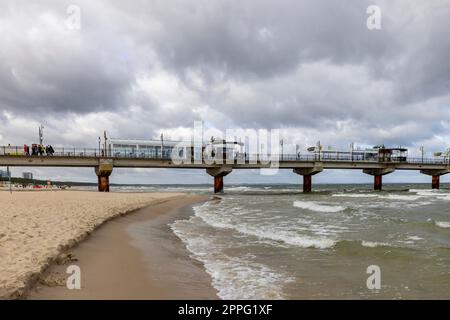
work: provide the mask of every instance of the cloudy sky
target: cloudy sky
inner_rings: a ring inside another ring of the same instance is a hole
[[[111,137],[142,139],[158,138],[162,131],[165,137],[176,139],[188,135],[195,120],[204,120],[208,127],[223,130],[230,128],[281,128],[286,145],[306,147],[320,140],[323,145],[346,149],[352,141],[361,147],[379,144],[407,146],[414,155],[422,145],[427,152],[442,151],[450,146],[450,0],[351,0],[259,0],[227,1],[217,0],[111,1],[1,0],[0,8],[0,144],[22,145],[36,142],[39,123],[45,126],[45,141],[56,146],[96,146],[100,134],[106,129]],[[211,178],[201,171],[147,170],[115,170],[111,182],[147,183],[210,182]],[[40,178],[96,180],[92,169],[34,169],[30,169]],[[250,172],[235,172],[225,178],[231,182],[297,182],[302,178],[287,171],[271,178]],[[373,179],[359,172],[336,171],[321,173],[313,178],[319,182],[365,182]],[[381,9],[381,29],[368,30],[366,8],[375,4]],[[429,177],[415,173],[397,172],[386,177],[385,181],[428,181]],[[74,6],[80,10],[79,29],[73,10]]]

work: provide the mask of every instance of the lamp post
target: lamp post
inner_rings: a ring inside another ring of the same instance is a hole
[[[164,153],[164,145],[163,134],[162,132],[160,136],[161,142],[161,159],[163,159]]]
[[[420,147],[421,155],[421,161],[423,165],[424,159],[424,147],[422,146]]]
[[[43,145],[43,133],[44,127],[45,126],[41,125],[39,127],[39,142],[40,146]]]
[[[317,143],[318,155],[318,161],[320,161],[320,156],[321,148],[320,139]]]
[[[104,134],[104,154],[106,158],[107,156],[107,134],[105,129]]]
[[[282,138],[280,141],[281,147],[281,159],[283,162],[283,154],[284,154],[283,150],[283,146],[284,142]]]
[[[353,141],[350,145],[351,151],[351,160],[353,163],[353,153],[354,149],[354,145]]]
[[[11,172],[9,166],[7,166],[7,172],[9,180],[9,186],[10,194],[12,194],[12,185]]]

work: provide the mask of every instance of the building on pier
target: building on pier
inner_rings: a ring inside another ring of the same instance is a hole
[[[177,158],[186,159],[219,158],[226,159],[235,159],[243,155],[243,143],[237,142],[227,142],[224,140],[213,139],[207,143],[203,142],[197,145],[194,144],[190,141],[156,140],[137,140],[109,139],[107,154],[116,157],[123,157],[171,159],[175,154]]]

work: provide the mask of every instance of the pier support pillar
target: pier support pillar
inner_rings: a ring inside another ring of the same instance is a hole
[[[298,168],[293,169],[294,174],[295,173],[303,176],[303,193],[307,193],[311,192],[312,188],[312,176],[322,171],[323,167],[321,163],[319,163],[314,165],[314,167]]]
[[[450,172],[450,170],[444,169],[424,169],[426,170],[421,170],[420,173],[428,175],[432,177],[432,183],[431,185],[432,189],[439,189],[440,187],[440,176],[446,174]]]
[[[304,193],[308,193],[311,192],[312,188],[312,175],[308,174],[310,175],[303,175],[303,191]]]
[[[95,172],[98,177],[98,191],[101,192],[108,192],[110,191],[109,184],[109,176],[111,175],[113,168],[113,164],[112,160],[106,159],[102,159],[97,167],[95,167]]]
[[[214,179],[214,193],[223,193],[223,176],[215,176]]]
[[[374,175],[374,190],[381,191],[382,189],[382,175]]]
[[[229,174],[232,170],[231,166],[222,166],[220,167],[216,167],[208,168],[207,171],[208,174],[214,177],[214,193],[223,193],[224,188],[223,177]]]
[[[98,176],[98,191],[101,192],[109,192],[109,176]]]
[[[432,189],[439,189],[440,185],[440,176],[438,175],[433,175],[432,178]]]
[[[395,168],[391,168],[387,167],[388,168],[372,169],[365,169],[364,168],[363,173],[368,174],[374,176],[374,190],[379,191],[383,190],[382,189],[382,176],[391,173],[395,171]]]

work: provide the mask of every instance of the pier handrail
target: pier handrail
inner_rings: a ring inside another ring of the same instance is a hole
[[[88,158],[104,158],[133,159],[164,160],[171,161],[173,156],[168,152],[161,153],[154,150],[134,150],[134,149],[118,151],[112,151],[95,148],[69,147],[54,147],[54,153],[50,155],[45,154],[41,155],[27,155],[30,157],[53,157]],[[365,159],[361,156],[353,155],[337,155],[299,154],[283,154],[282,156],[274,158],[281,162],[298,162],[305,161],[310,162],[314,161],[327,162],[342,162],[371,163],[377,163],[381,162],[377,158]],[[450,164],[449,159],[436,157],[432,158],[420,158],[410,157],[406,158],[398,157],[392,157],[389,163],[426,164]],[[0,156],[26,156],[24,150],[24,146],[0,146]],[[254,160],[259,161],[263,159],[270,159],[271,155],[245,154],[245,163]],[[239,163],[239,159],[243,160],[242,156],[241,158],[235,158],[234,161]],[[212,159],[211,157],[203,156],[204,160]]]

